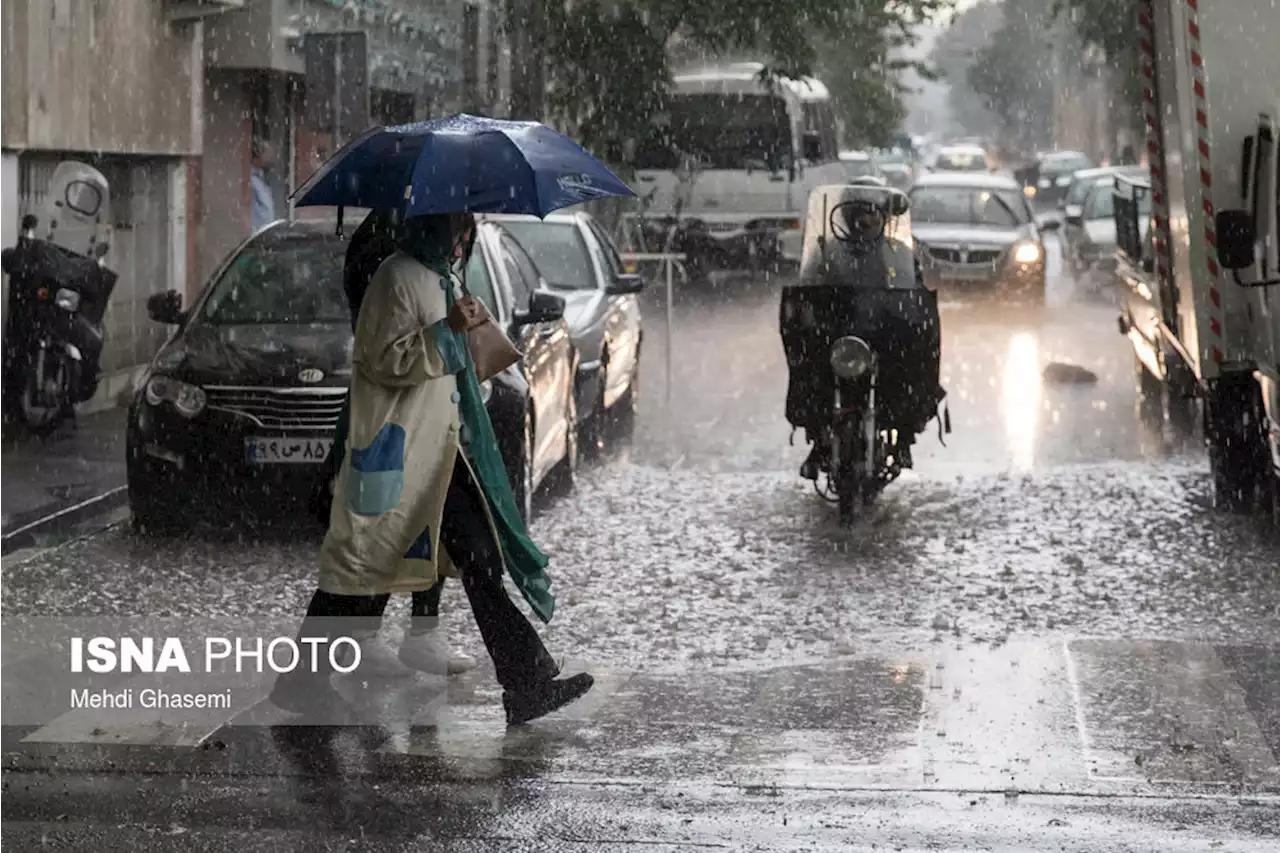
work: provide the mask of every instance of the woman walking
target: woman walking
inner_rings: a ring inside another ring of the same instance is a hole
[[[395,655],[379,638],[372,639],[363,654],[369,672],[386,677],[409,676],[414,669],[437,675],[462,673],[475,667],[476,663],[471,656],[449,647],[439,629],[439,609],[445,582],[444,576],[429,590],[413,593],[412,614],[406,638]],[[353,335],[356,330],[361,305],[372,278],[382,263],[399,249],[396,217],[390,211],[372,211],[352,234],[344,260],[344,289],[349,305]],[[349,423],[349,402],[341,413],[330,458],[331,466],[330,484],[336,483],[345,452]],[[332,510],[331,492],[322,493],[318,514],[320,521],[327,526]]]
[[[380,265],[363,299],[356,328],[349,410],[348,449],[341,463],[328,530],[321,552],[320,580],[300,632],[300,637],[335,636],[333,619],[364,648],[373,644],[390,593],[430,591],[442,574],[458,573],[502,688],[508,724],[521,724],[550,712],[585,694],[594,682],[586,673],[563,679],[537,633],[506,594],[502,584],[504,568],[541,620],[549,621],[554,610],[544,556],[531,541],[519,516],[466,345],[465,330],[475,322],[478,307],[471,298],[456,299],[451,266],[473,237],[474,222],[468,215],[430,215],[406,220],[397,252]],[[277,705],[292,712],[345,716],[345,703],[329,683],[331,672],[300,667],[280,676],[269,697]]]

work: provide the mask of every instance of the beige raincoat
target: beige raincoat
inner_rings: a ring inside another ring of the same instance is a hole
[[[355,335],[347,448],[337,481],[328,531],[321,550],[319,589],[344,596],[420,591],[433,587],[440,575],[457,576],[440,547],[439,534],[445,499],[461,444],[456,371],[464,369],[466,355],[452,335],[435,333],[448,321],[445,288],[454,284],[403,252],[396,252],[377,269],[364,296]]]

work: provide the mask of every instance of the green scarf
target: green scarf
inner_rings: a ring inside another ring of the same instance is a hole
[[[519,511],[480,388],[474,365],[466,345],[465,337],[445,328],[444,334],[452,335],[467,355],[466,370],[458,375],[459,415],[470,439],[465,449],[497,528],[499,542],[510,577],[538,618],[549,624],[555,609],[555,599],[550,590],[551,580],[545,570],[549,561],[532,540]],[[447,216],[412,218],[405,223],[400,248],[446,279],[453,281],[453,270],[449,261],[453,249]],[[336,440],[334,452],[340,452],[345,443],[347,427],[345,416],[338,431],[342,446]],[[453,287],[446,289],[447,310],[451,310],[455,302]]]

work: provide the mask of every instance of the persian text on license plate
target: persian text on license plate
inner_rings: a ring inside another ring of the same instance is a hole
[[[333,439],[303,438],[289,438],[245,438],[245,459],[250,464],[315,464],[325,462],[332,448]]]

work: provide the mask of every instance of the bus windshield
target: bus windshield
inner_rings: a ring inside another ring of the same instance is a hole
[[[754,169],[779,171],[787,167],[791,154],[790,126],[784,100],[773,95],[678,94],[673,96],[667,115],[668,121],[655,123],[650,136],[637,148],[636,167],[643,169],[674,169],[679,167],[681,155],[694,157],[701,169]]]

